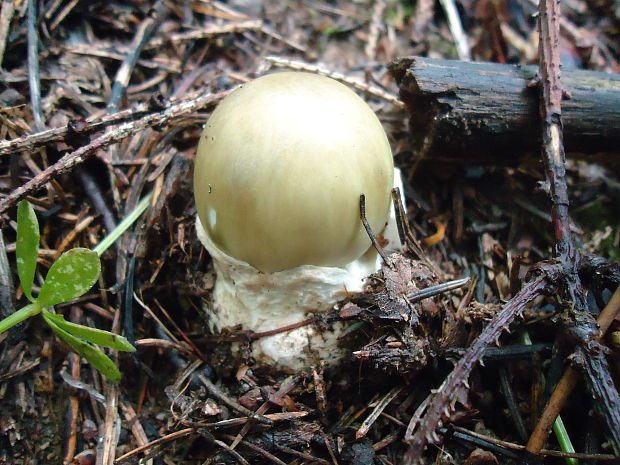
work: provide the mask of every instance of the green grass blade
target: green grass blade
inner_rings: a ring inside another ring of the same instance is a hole
[[[105,376],[112,381],[117,382],[121,379],[121,375],[120,371],[113,361],[105,354],[97,348],[82,340],[72,335],[57,325],[55,321],[49,317],[50,313],[44,311],[43,317],[54,333],[63,341],[67,344],[79,355],[84,358],[96,368],[100,372]]]
[[[100,256],[134,223],[147,208],[152,197],[152,193],[149,193],[142,198],[134,210],[119,223],[114,230],[113,230],[98,244],[92,250]]]
[[[130,344],[126,338],[110,332],[70,322],[64,319],[63,315],[50,313],[44,310],[43,312],[48,320],[53,320],[56,325],[72,335],[94,344],[119,350],[132,352],[137,350],[134,346]]]
[[[32,288],[37,262],[40,238],[39,226],[37,218],[33,208],[29,202],[23,200],[18,203],[17,222],[16,257],[18,274],[22,288],[29,301],[34,302],[32,295]]]
[[[41,312],[41,307],[34,303],[28,305],[13,313],[7,317],[0,321],[0,333],[4,332],[17,324],[31,317],[36,315]]]
[[[96,281],[100,273],[101,267],[99,257],[95,252],[85,248],[74,248],[62,254],[52,266],[48,272],[38,297],[37,301],[41,307],[50,307],[59,303],[66,302],[80,296],[90,289]]]
[[[555,421],[552,428],[562,451],[567,452],[574,453],[575,451],[574,447],[572,443],[561,416],[558,416]],[[577,459],[569,457],[565,459],[567,465],[577,465],[580,463]]]

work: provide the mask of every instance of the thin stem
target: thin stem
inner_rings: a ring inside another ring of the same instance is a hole
[[[152,197],[152,192],[143,197],[134,210],[126,217],[105,237],[102,240],[98,245],[92,249],[100,256],[132,225],[147,208]]]
[[[373,246],[381,257],[384,263],[392,268],[393,266],[392,262],[388,258],[385,253],[383,249],[379,244],[366,217],[365,198],[365,194],[362,193],[359,200],[360,218]]]
[[[40,313],[42,309],[37,302],[28,305],[13,313],[4,319],[0,321],[0,333],[6,331],[21,322]]]

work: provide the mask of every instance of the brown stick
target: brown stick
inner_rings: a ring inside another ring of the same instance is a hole
[[[407,428],[405,439],[409,446],[404,458],[404,465],[413,465],[419,462],[427,443],[434,443],[440,440],[436,432],[443,421],[447,419],[455,407],[458,400],[463,399],[469,388],[467,381],[471,372],[481,359],[485,348],[499,337],[515,317],[524,309],[526,305],[538,296],[549,293],[561,277],[561,269],[556,265],[547,263],[540,268],[541,274],[524,286],[522,290],[510,300],[484,329],[471,345],[467,352],[458,362],[439,388],[425,399],[415,412]]]
[[[570,366],[564,373],[562,377],[556,386],[550,398],[540,419],[531,435],[527,445],[526,450],[532,453],[540,453],[545,444],[547,438],[551,427],[565,405],[578,380],[578,372]],[[617,314],[620,312],[620,287],[618,287],[607,305],[600,315],[597,321],[601,330],[601,335],[604,335]]]
[[[572,360],[583,369],[587,387],[594,400],[594,406],[606,425],[612,440],[612,445],[616,454],[620,453],[620,399],[609,371],[604,349],[597,340],[599,330],[588,308],[578,271],[580,256],[570,229],[568,188],[565,175],[561,100],[563,93],[560,81],[560,0],[541,0],[539,4],[539,26],[541,35],[539,49],[541,91],[540,112],[542,123],[542,156],[545,168],[545,173],[550,191],[552,220],[556,242],[555,251],[562,268],[564,276],[563,290],[569,301],[564,324],[566,331],[578,342],[578,348]],[[527,451],[537,455],[544,444],[542,434],[532,439]],[[572,388],[571,383],[566,379],[564,388]]]

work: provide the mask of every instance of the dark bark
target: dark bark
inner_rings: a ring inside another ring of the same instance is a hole
[[[536,84],[538,67],[442,60],[416,57],[404,57],[391,62],[389,69],[399,84],[401,98],[406,105],[411,116],[411,133],[413,137],[414,155],[434,159],[448,159],[461,162],[506,165],[516,164],[527,154],[538,155],[541,146],[538,86]],[[564,147],[569,156],[620,162],[620,75],[586,71],[562,71],[562,84],[565,91],[562,109]]]

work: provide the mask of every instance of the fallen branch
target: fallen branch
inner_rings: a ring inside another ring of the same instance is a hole
[[[577,349],[571,361],[583,372],[588,390],[593,399],[595,409],[605,424],[615,453],[620,456],[620,398],[609,370],[605,347],[598,341],[599,329],[593,316],[589,311],[579,272],[580,254],[570,230],[568,186],[566,181],[561,102],[563,93],[560,77],[560,0],[541,0],[539,6],[540,44],[539,48],[540,72],[540,111],[542,126],[542,154],[546,179],[550,189],[551,212],[556,242],[555,253],[563,269],[564,281],[560,288],[561,294],[568,300],[563,320],[564,332],[569,334],[577,344]],[[537,455],[544,444],[544,437],[540,435],[529,440],[527,451]]]
[[[399,84],[401,98],[409,110],[414,155],[430,159],[501,165],[517,164],[526,154],[537,156],[540,148],[540,139],[532,129],[540,126],[537,86],[532,85],[539,69],[535,66],[521,66],[490,63],[476,63],[405,56],[390,63],[390,71]],[[620,159],[620,75],[586,71],[563,71],[564,99],[562,103],[565,147],[571,156],[615,160]]]

